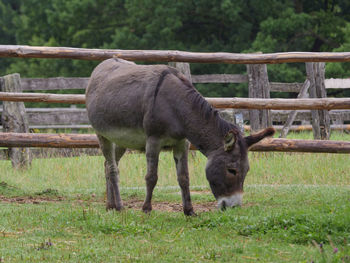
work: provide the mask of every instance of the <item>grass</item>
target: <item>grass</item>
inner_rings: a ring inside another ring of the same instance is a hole
[[[2,215],[0,219],[0,253],[5,262],[169,262],[175,261],[186,262],[206,262],[210,261],[233,262],[251,262],[259,259],[263,262],[334,262],[349,261],[350,219],[349,199],[349,190],[341,187],[326,188],[284,187],[273,188],[269,187],[248,187],[246,197],[251,205],[222,212],[205,212],[194,218],[187,218],[180,213],[154,211],[148,216],[139,211],[127,210],[122,213],[106,213],[101,202],[82,202],[66,201],[41,204],[1,204]],[[195,202],[205,202],[207,197],[199,197]],[[160,200],[165,197],[158,191],[156,199]],[[323,252],[318,246],[323,243]]]
[[[105,188],[102,157],[81,157],[34,160],[31,168],[26,171],[13,170],[9,161],[0,161],[0,262],[206,262],[350,262],[350,182],[349,155],[333,154],[250,153],[251,169],[245,181],[245,195],[243,207],[222,211],[200,212],[198,216],[189,218],[178,212],[159,210],[152,211],[151,215],[145,215],[138,209],[129,208],[121,213],[106,212],[104,208]],[[143,154],[127,154],[120,163],[122,196],[126,203],[144,199],[145,158]],[[159,179],[154,196],[154,203],[165,203],[171,206],[182,203],[177,185],[173,161],[170,153],[161,153]],[[213,206],[214,198],[210,192],[204,173],[206,159],[199,153],[190,156],[190,168],[192,197],[195,207],[204,205]],[[348,135],[334,134],[344,140],[350,140]],[[310,135],[306,133],[296,135],[302,139]]]

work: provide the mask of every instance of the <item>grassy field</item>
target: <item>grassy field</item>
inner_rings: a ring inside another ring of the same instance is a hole
[[[209,189],[204,172],[206,159],[199,153],[190,156],[189,166],[190,170],[192,199],[198,216],[189,218],[181,213],[181,196],[176,180],[174,164],[170,153],[161,153],[159,178],[154,197],[154,211],[149,215],[144,215],[140,210],[145,192],[144,186],[145,156],[135,153],[124,156],[120,165],[121,176],[120,180],[122,196],[127,208],[122,213],[106,212],[104,207],[105,191],[102,157],[78,157],[34,160],[31,168],[26,171],[14,171],[9,161],[0,161],[0,262],[208,262],[350,262],[350,156],[341,154],[297,154],[275,153],[250,153],[251,169],[245,181],[245,195],[242,207],[221,212],[216,210],[214,198]],[[331,139],[350,140],[350,135],[334,134]],[[294,138],[311,138],[309,133],[293,135]]]

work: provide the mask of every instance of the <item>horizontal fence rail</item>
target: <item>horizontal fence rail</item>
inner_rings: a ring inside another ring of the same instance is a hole
[[[292,131],[296,132],[307,131],[312,131],[312,125],[292,125],[289,130]],[[346,125],[346,124],[344,125],[330,125],[331,130],[345,131],[344,130],[350,131],[350,125]],[[273,128],[275,128],[275,130],[282,130],[284,126],[280,125],[273,125]],[[252,128],[248,125],[244,125],[244,130],[246,131],[250,131],[251,129]]]
[[[88,134],[45,134],[11,133],[0,133],[0,147],[38,147],[61,148],[98,148],[99,146],[97,136]],[[307,140],[297,140],[283,139],[267,138],[250,148],[251,151],[266,151],[289,152],[337,153],[350,153],[350,142],[342,141]],[[192,145],[190,149],[195,149]]]
[[[252,109],[263,109],[286,110],[297,110],[312,109],[314,110],[319,109],[323,110],[340,109],[350,109],[350,98],[343,98],[339,99],[331,98],[304,99],[266,99],[244,98],[206,98],[207,101],[212,105],[217,108],[229,108]]]
[[[301,152],[324,153],[350,153],[350,142],[346,141],[317,140],[307,140],[291,139],[287,139],[267,138],[253,146],[248,150],[253,151],[260,151],[265,152],[269,151],[278,152]]]
[[[97,136],[93,134],[52,134],[20,133],[0,133],[0,147],[33,147],[56,148],[98,148],[99,146]]]
[[[27,108],[25,109],[29,125],[29,128],[90,128],[87,112],[85,108],[71,108]],[[350,110],[331,110],[329,112],[331,121],[336,124],[340,124],[344,121],[350,121]],[[235,114],[239,113],[243,113],[243,120],[249,120],[249,110],[240,110],[225,110],[220,112],[223,118],[233,123],[234,121]],[[286,110],[272,110],[270,113],[273,122],[284,123],[287,119],[290,111]],[[301,110],[297,112],[295,120],[299,122],[308,121],[312,120],[311,112],[308,110]],[[0,105],[0,116],[3,111]]]
[[[4,92],[0,92],[0,101],[5,101],[26,102],[37,102],[58,103],[80,104],[85,104],[85,95],[78,95],[58,94],[36,93],[26,93]]]
[[[287,110],[299,110],[310,109],[314,110],[319,109],[323,110],[342,109],[350,109],[350,98],[328,98],[306,99],[266,99],[244,98],[206,98],[207,101],[213,106],[217,108],[228,108],[251,109],[264,109]],[[81,104],[85,104],[85,95],[52,94],[40,93],[22,93],[0,92],[0,101],[11,101],[34,102],[60,103]]]
[[[53,78],[21,78],[21,86],[23,91],[49,90],[66,90],[83,89],[85,90],[88,84],[89,78],[80,78],[76,77],[74,78],[62,77],[57,77]]]
[[[50,124],[46,125],[29,125],[29,129],[92,129],[92,126],[89,124],[71,124],[65,125]],[[312,125],[292,125],[289,130],[292,131],[298,132],[305,131],[312,131]],[[345,131],[344,130],[350,131],[350,126],[349,124],[339,125],[335,124],[330,126],[331,130]],[[273,127],[277,130],[282,130],[284,126],[280,125],[273,125]],[[245,131],[251,131],[251,127],[248,125],[244,125],[244,127],[243,127]],[[1,132],[3,128],[1,125],[0,128],[0,132]]]
[[[263,54],[244,54],[219,52],[213,53],[195,52],[191,52],[171,50],[129,50],[107,49],[91,49],[63,47],[23,46],[17,45],[0,45],[0,57],[38,58],[59,58],[89,60],[102,60],[115,57],[133,61],[158,62],[178,62],[201,63],[216,63],[239,64],[271,64],[297,62],[350,62],[350,52],[291,52]]]
[[[26,91],[49,90],[65,90],[86,89],[88,84],[89,78],[73,78],[57,77],[55,78],[21,78],[21,86],[22,90]],[[191,75],[192,83],[245,83],[249,81],[247,75],[241,74],[212,74],[208,75]],[[300,92],[303,83],[288,83],[270,82],[270,92],[292,92],[296,93]],[[325,79],[325,89],[350,89],[350,79]]]
[[[243,74],[209,74],[207,75],[191,75],[192,83],[244,83],[248,82],[248,76]]]

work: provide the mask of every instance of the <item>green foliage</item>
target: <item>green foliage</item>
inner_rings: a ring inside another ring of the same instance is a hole
[[[13,27],[12,26],[12,18],[15,12],[16,11],[12,10],[11,6],[5,2],[0,2],[0,25],[1,23],[0,32],[0,38],[2,42],[2,44],[13,44],[14,41],[15,43],[15,37],[14,35],[15,31]]]
[[[305,214],[305,211],[297,213],[294,210],[293,213],[275,215],[261,218],[256,223],[244,226],[238,229],[238,233],[243,236],[258,235],[256,236],[270,235],[277,236],[282,239],[294,243],[300,244],[311,243],[313,239],[318,243],[329,243],[329,236],[332,236],[334,242],[341,243],[345,238],[350,240],[350,233],[349,220],[350,212],[348,208],[343,206],[338,209],[334,208],[334,210],[338,210],[339,214],[330,212],[315,216],[314,214]]]
[[[0,36],[1,44],[8,44],[8,45],[17,43],[16,42],[15,33],[15,30],[12,23],[12,18],[15,14],[15,12],[7,1],[0,1]],[[1,60],[0,67],[0,75],[5,75],[6,68],[10,65],[11,61],[11,60],[2,58]]]
[[[264,1],[252,0],[192,0],[169,1],[133,0],[53,0],[49,1],[29,0],[24,1],[14,0],[2,0],[0,4],[0,38],[2,44],[34,45],[43,46],[62,46],[90,48],[135,49],[172,49],[208,52],[258,52],[315,51],[348,51],[350,46],[350,2],[345,0],[331,1],[315,0],[311,1],[271,0]],[[17,72],[23,77],[55,77],[59,76],[76,77],[88,77],[98,62],[65,60],[31,59],[1,59],[0,67],[1,75]],[[302,82],[305,77],[305,68],[303,64],[286,64],[269,66],[270,81],[293,82]],[[246,85],[223,85],[205,84],[197,87],[206,96],[244,96],[247,92]],[[194,74],[223,73],[243,73],[247,70],[244,66],[228,65],[192,64],[191,69]],[[349,63],[327,63],[327,77],[349,77]]]
[[[327,63],[326,72],[328,75],[339,78],[349,78],[350,67],[350,63]],[[344,39],[343,43],[337,48],[332,51],[343,52],[348,52],[350,49],[350,24],[349,22],[342,28],[341,28]]]
[[[251,48],[247,51],[261,51],[265,53],[276,52],[305,51],[319,52],[320,51],[345,51],[345,49],[340,50],[339,47],[350,43],[350,39],[346,39],[344,27],[347,27],[348,21],[345,17],[346,15],[341,8],[332,1],[333,5],[322,6],[321,1],[305,1],[302,6],[305,8],[304,12],[296,12],[296,8],[288,8],[282,11],[278,17],[270,17],[260,23],[260,31],[254,41]],[[271,71],[269,68],[269,76],[273,81],[292,82],[302,82],[305,77],[305,66],[296,64],[284,64],[282,65],[275,65]],[[348,63],[329,63],[326,71],[328,77],[337,77],[341,74],[333,67],[341,68]],[[312,6],[307,3],[311,2],[317,3]]]

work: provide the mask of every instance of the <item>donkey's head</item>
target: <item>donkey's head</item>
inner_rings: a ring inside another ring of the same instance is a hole
[[[256,134],[245,137],[244,138],[236,128],[229,131],[224,138],[223,142],[223,146],[216,150],[215,152],[208,156],[208,161],[206,167],[206,176],[210,184],[211,189],[218,202],[218,208],[223,209],[230,207],[240,206],[242,202],[244,180],[249,169],[248,154],[248,148],[259,141],[268,136],[272,136],[275,130],[272,128],[268,128]]]

